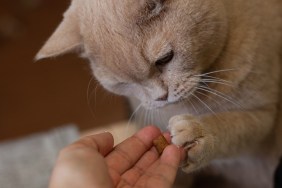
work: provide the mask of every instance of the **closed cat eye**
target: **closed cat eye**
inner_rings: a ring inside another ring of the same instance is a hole
[[[156,2],[150,2],[149,1],[148,6],[149,11],[153,11],[157,6]]]
[[[174,53],[172,49],[170,52],[166,54],[155,62],[155,66],[159,69],[163,68],[165,65],[166,65],[173,59],[174,55]]]

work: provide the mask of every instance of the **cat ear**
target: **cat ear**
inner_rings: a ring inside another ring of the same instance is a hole
[[[73,7],[71,6],[68,11],[64,14],[64,18],[63,20],[52,35],[47,41],[40,51],[38,53],[35,58],[37,60],[57,56],[80,48],[82,42],[80,34],[79,22],[77,16],[75,15],[75,11]]]

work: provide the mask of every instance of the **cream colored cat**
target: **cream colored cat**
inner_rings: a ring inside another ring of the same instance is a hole
[[[282,138],[281,114],[279,100],[282,39],[282,0],[276,0],[120,0],[73,0],[60,25],[38,54],[37,59],[55,56],[75,50],[83,50],[83,56],[89,58],[94,75],[105,88],[117,94],[136,98],[139,102],[132,98],[134,105],[140,103],[148,109],[156,109],[160,116],[156,116],[152,123],[170,128],[173,143],[184,147],[187,151],[187,158],[182,168],[188,173],[198,171],[192,174],[205,173],[205,170],[197,171],[199,169],[212,169],[211,174],[225,178],[221,183],[221,187],[239,187],[268,188],[272,187],[272,178],[275,167],[282,152],[281,142]],[[205,187],[212,187],[211,183]]]

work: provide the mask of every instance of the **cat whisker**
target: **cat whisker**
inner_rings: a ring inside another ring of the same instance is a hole
[[[227,69],[223,69],[209,72],[201,74],[195,75],[193,76],[196,76],[200,77],[208,75],[222,72],[227,72],[236,71],[240,70],[237,68],[231,68]]]
[[[87,94],[86,92],[87,97],[86,95],[87,99],[87,101],[89,108],[90,106],[90,93],[89,95],[90,91],[90,87],[92,83],[92,82],[94,79],[93,75],[89,81],[87,88]]]
[[[149,114],[148,118],[149,116],[148,123],[146,124],[151,125],[152,121],[152,109],[148,109],[148,116]]]
[[[168,125],[168,120],[166,118],[164,119],[164,117],[166,117],[164,114],[161,110],[159,110],[162,121],[163,127],[166,127],[167,128]],[[166,120],[166,121],[165,121]]]
[[[146,125],[148,120],[147,121],[148,117],[148,110],[146,108],[142,108],[143,110],[142,117],[142,121],[140,121],[140,126],[143,127]]]
[[[161,127],[162,126],[165,126],[165,121],[164,123],[161,113],[162,112],[158,109],[156,109],[156,110],[158,117],[158,121],[156,121],[161,123]],[[160,126],[160,125],[156,125],[159,126]]]
[[[97,95],[98,87],[101,85],[97,84],[96,85],[94,92],[94,103],[97,104]]]
[[[210,79],[202,79],[200,82],[205,84],[207,87],[207,83],[214,83],[223,85],[231,87],[236,87],[234,85],[219,81]]]
[[[191,96],[195,97],[198,101],[204,105],[213,115],[217,116],[217,114],[213,111],[211,107],[198,97],[194,94],[192,93],[191,92]]]
[[[208,98],[210,100],[214,101],[217,105],[217,106],[221,108],[221,107],[225,106],[223,105],[215,99],[212,97],[208,95],[204,94],[204,93],[197,90],[195,92],[203,96]],[[224,111],[228,111],[225,107]]]
[[[194,77],[199,78],[199,77],[201,78],[200,81],[195,81],[191,80],[189,81],[195,83],[199,83],[199,82],[207,86],[208,87],[209,87],[207,83],[215,83],[228,86],[231,87],[235,87],[235,85],[231,81],[220,78],[214,76],[204,75],[198,75],[184,74],[183,77]]]
[[[227,97],[227,96],[220,92],[215,90],[208,87],[201,86],[197,86],[196,90],[197,88],[197,90],[201,90],[212,94],[225,100],[229,102],[233,103],[233,101]],[[237,104],[236,105],[237,107]]]
[[[92,78],[89,83],[87,90],[87,100],[89,105],[91,105],[91,97],[94,93],[94,104],[96,104],[97,100],[97,95],[98,87],[100,87],[100,84],[96,83],[95,86],[95,87],[90,93],[89,90],[90,92],[90,87],[91,83],[94,83],[95,77],[92,77]],[[102,89],[101,91],[103,91]]]
[[[149,109],[145,108],[145,120],[143,124],[143,126],[144,126],[148,125],[149,121],[149,117],[150,111]]]
[[[232,84],[232,82],[228,80],[223,79],[218,77],[206,75],[207,76],[202,76],[202,79],[210,79],[219,81],[227,83]]]
[[[148,125],[148,109],[145,109],[145,112],[144,121],[142,126],[146,125],[147,123]]]
[[[89,81],[87,88],[86,96],[87,102],[88,107],[93,118],[95,117],[95,114],[93,108],[91,106],[91,99],[90,95],[91,97],[94,92],[94,104],[96,104],[96,99],[97,93],[96,95],[97,89],[97,88],[99,84],[96,84],[96,88],[95,86],[94,90],[90,91],[91,84],[93,84],[95,77],[93,77],[93,75]]]
[[[243,109],[242,105],[241,105],[238,103],[234,101],[233,101],[232,97],[231,99],[227,96],[221,92],[218,91],[209,87],[202,86],[198,86],[195,88],[212,94],[225,100],[226,101],[227,101],[242,109]]]
[[[138,110],[138,114],[137,116],[137,112],[136,112],[134,120],[133,119],[134,123],[135,123],[139,125],[139,124],[142,120],[144,110],[142,110],[144,109],[140,107],[139,112]],[[140,103],[139,105],[141,105]]]
[[[136,108],[135,110],[130,117],[128,121],[127,128],[129,125],[132,121],[132,119],[138,111],[142,106],[142,104],[139,104]]]
[[[192,102],[192,98],[190,96],[187,101],[187,99],[180,99],[181,104],[187,111],[187,113],[191,113],[191,111],[187,106],[186,102],[189,102],[190,106],[191,104],[192,110],[192,114],[199,114],[199,113],[195,106]]]
[[[220,119],[220,115],[219,117],[218,114],[214,111],[212,107],[207,104],[202,100],[198,97],[196,96],[197,95],[191,94],[195,97],[203,104],[210,110],[216,119],[217,121],[221,122],[225,121],[221,118]],[[214,98],[213,100],[215,101]]]
[[[230,111],[226,108],[223,107],[226,105],[223,105],[212,97],[205,94],[197,90],[196,92],[195,90],[195,92],[208,98],[211,100],[212,100],[218,105],[217,109],[222,110],[225,112],[226,112]],[[222,122],[229,123],[227,122],[223,119],[218,116],[217,115],[217,120]]]
[[[162,119],[160,115],[160,112],[157,108],[156,111],[157,115],[156,113],[157,116],[156,117],[157,122],[161,122],[159,123],[163,124]],[[158,125],[157,124],[157,126],[158,126]]]
[[[148,126],[149,125],[153,124],[152,123],[152,118],[153,110],[151,109],[148,110],[149,116]]]
[[[159,115],[159,109],[155,109],[154,112],[154,118],[152,123],[154,124],[152,125],[160,126],[163,124],[161,123],[161,125],[157,125],[156,122],[162,122],[161,121],[161,119],[159,119],[159,121],[156,120],[161,117]]]
[[[192,101],[193,101],[192,98],[189,98],[188,102],[189,102],[194,110],[195,114],[199,115],[200,114],[196,107]]]
[[[149,111],[149,123],[147,124],[151,125],[152,124],[153,110],[151,108]]]
[[[147,114],[148,112],[146,108],[143,108],[143,119],[142,117],[141,127],[145,126],[147,122]]]

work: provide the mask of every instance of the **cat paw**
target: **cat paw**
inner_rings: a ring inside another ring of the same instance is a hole
[[[214,151],[215,145],[214,147],[215,140],[214,142],[214,137],[207,128],[208,125],[204,125],[196,118],[192,116],[188,115],[178,115],[180,116],[175,116],[170,119],[169,124],[169,128],[171,133],[172,141],[175,145],[179,146],[184,148],[186,153],[186,157],[184,162],[182,166],[183,170],[188,173],[196,170],[208,164],[212,158]]]

